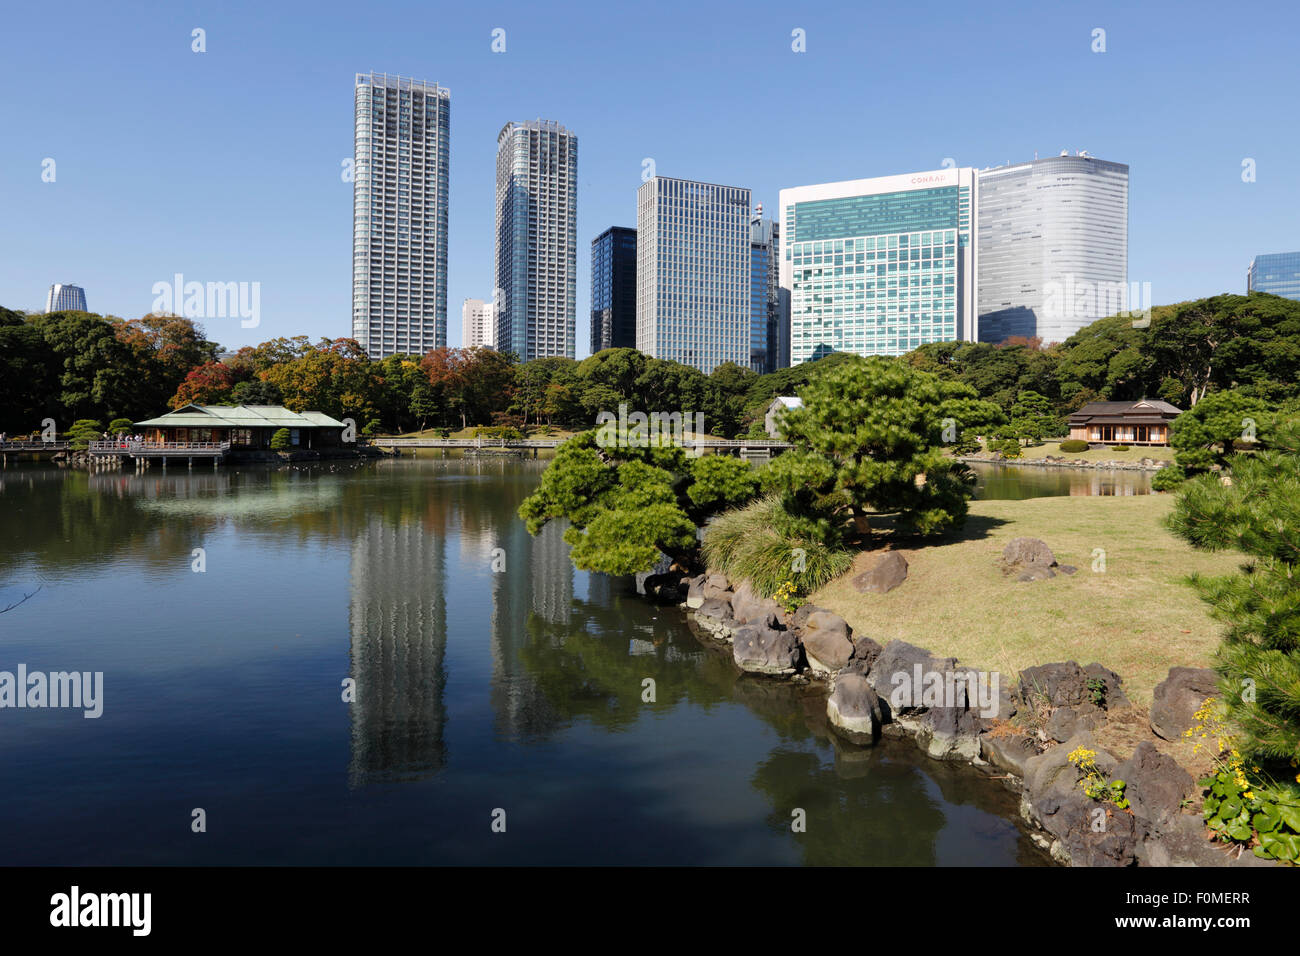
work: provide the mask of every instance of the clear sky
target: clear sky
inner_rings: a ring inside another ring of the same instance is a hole
[[[352,155],[354,73],[375,70],[435,81],[451,89],[448,344],[461,345],[460,306],[465,297],[491,298],[495,141],[503,123],[541,117],[559,121],[579,135],[578,356],[588,353],[590,240],[611,224],[635,226],[635,194],[647,156],[660,174],[744,186],[773,214],[782,187],[939,168],[945,159],[980,168],[1078,149],[1131,165],[1129,281],[1150,282],[1155,304],[1243,290],[1248,260],[1256,254],[1300,249],[1300,139],[1296,77],[1300,14],[1293,2],[953,2],[897,3],[526,2],[99,3],[7,3],[0,21],[0,61],[8,68],[0,98],[0,305],[39,311],[51,282],[80,283],[91,310],[133,319],[149,311],[159,281],[260,282],[261,323],[246,330],[236,318],[206,320],[207,335],[229,348],[291,334],[350,335],[351,186],[341,178],[342,161]],[[491,52],[493,29],[505,29],[506,53]],[[206,53],[191,51],[194,28],[206,30]],[[794,29],[806,31],[806,52],[792,52]],[[1105,29],[1105,53],[1093,52],[1095,29]],[[54,159],[55,182],[42,181],[45,159]],[[1255,182],[1242,182],[1246,159],[1255,161]]]

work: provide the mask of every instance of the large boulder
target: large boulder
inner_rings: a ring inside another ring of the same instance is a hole
[[[882,721],[882,713],[877,695],[864,677],[858,674],[843,673],[836,677],[827,701],[827,719],[834,728],[852,742],[860,744],[872,744],[879,738]]]
[[[857,636],[853,641],[854,648],[852,657],[847,667],[852,670],[865,676],[883,651],[883,646],[872,638],[864,636]]]
[[[697,609],[702,606],[705,600],[704,590],[705,576],[701,574],[690,578],[686,581],[687,587],[685,599],[685,603],[688,608]]]
[[[1097,749],[1090,733],[1084,731],[1065,743],[1026,760],[1021,808],[1022,815],[1050,835],[1049,852],[1058,861],[1073,866],[1128,866],[1136,864],[1139,837],[1134,816],[1109,804],[1090,799],[1079,785],[1082,774],[1067,758],[1078,746],[1096,751],[1095,762],[1107,779],[1115,779],[1116,760],[1112,755]]]
[[[649,569],[635,574],[635,586],[637,594],[641,596],[648,596],[647,582],[653,577],[665,574],[669,572],[673,564],[672,558],[661,551],[653,566]]]
[[[956,658],[934,658],[929,652],[899,640],[894,640],[884,647],[868,673],[867,680],[881,700],[886,720],[895,722],[912,734],[918,746],[937,759],[959,758],[969,760],[980,760],[979,736],[985,725],[979,700],[971,697],[972,686],[978,698],[981,674],[969,668],[958,668]],[[985,685],[985,691],[991,693],[991,685]]]
[[[714,599],[726,599],[729,603],[733,595],[730,585],[725,576],[717,573],[711,573],[706,576],[702,588],[702,593],[705,600]]]
[[[747,579],[737,587],[731,600],[734,618],[742,624],[751,624],[775,629],[784,616],[783,610],[774,599],[759,596]]]
[[[776,630],[770,627],[749,624],[741,626],[735,633],[733,640],[733,658],[738,667],[747,672],[770,675],[790,675],[796,672],[799,662],[801,648],[793,632]]]
[[[740,626],[734,619],[730,602],[717,599],[708,599],[698,608],[694,610],[694,617],[698,625],[718,640],[729,641],[733,640],[735,632]]]
[[[852,578],[851,583],[859,592],[884,594],[892,590],[904,582],[908,574],[908,562],[902,553],[891,551],[882,555],[869,570],[860,573]]]
[[[1152,705],[1150,709],[1150,724],[1152,731],[1167,741],[1176,739],[1196,724],[1195,714],[1207,698],[1218,694],[1217,675],[1211,669],[1183,667],[1173,667],[1165,680],[1154,688]]]
[[[1037,749],[1030,738],[1023,734],[997,734],[985,733],[980,736],[981,755],[985,761],[993,766],[1023,778],[1027,760],[1037,755]]]
[[[850,637],[851,630],[843,618],[828,611],[816,611],[807,617],[802,628],[798,631],[810,668],[816,673],[834,673],[844,667],[854,654],[854,645]]]
[[[1030,705],[1036,702],[1045,702],[1053,708],[1069,707],[1077,714],[1088,714],[1128,707],[1130,703],[1122,688],[1122,680],[1118,675],[1098,663],[1089,664],[1085,669],[1073,660],[1033,666],[1020,672],[1017,693],[1021,704]]]
[[[1008,543],[1004,548],[1002,560],[1009,567],[1024,567],[1035,565],[1050,568],[1057,565],[1057,561],[1049,546],[1043,540],[1027,537],[1017,537]]]
[[[1184,800],[1192,795],[1195,785],[1192,776],[1170,756],[1160,753],[1151,741],[1145,740],[1138,744],[1132,756],[1116,768],[1115,777],[1126,783],[1125,795],[1145,834],[1158,831],[1179,813]]]

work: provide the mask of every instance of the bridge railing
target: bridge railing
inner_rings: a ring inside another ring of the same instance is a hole
[[[171,451],[182,452],[213,451],[227,451],[231,446],[230,442],[143,442],[110,440],[89,442],[88,450],[92,452],[111,453],[133,453]]]
[[[48,442],[24,440],[7,440],[0,443],[0,451],[52,451],[67,450],[70,446],[70,441],[56,441]]]

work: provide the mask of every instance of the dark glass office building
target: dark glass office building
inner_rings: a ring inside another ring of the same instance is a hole
[[[751,334],[750,367],[762,375],[790,365],[789,312],[789,295],[779,284],[780,255],[779,224],[773,220],[763,218],[761,203],[751,221]]]
[[[636,303],[637,229],[625,227],[611,227],[592,240],[591,354],[609,348],[636,348]]]
[[[1247,291],[1269,293],[1288,298],[1300,300],[1300,251],[1256,256],[1248,269],[1247,284]]]

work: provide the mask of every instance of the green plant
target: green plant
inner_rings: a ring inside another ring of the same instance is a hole
[[[1066,756],[1068,760],[1083,772],[1084,776],[1079,782],[1090,799],[1111,802],[1117,808],[1123,810],[1129,808],[1129,802],[1125,795],[1126,783],[1122,780],[1109,781],[1095,762],[1096,752],[1083,747],[1079,747]]]
[[[102,440],[103,429],[99,421],[92,419],[82,419],[74,422],[65,437],[70,441],[70,448],[74,450],[87,450],[89,442]]]
[[[1131,446],[1124,444],[1114,444],[1110,446],[1110,450],[1118,452],[1125,452],[1129,451]]]
[[[1087,685],[1092,703],[1099,707],[1105,708],[1107,687],[1106,683],[1103,679],[1094,677],[1087,680]]]
[[[270,446],[272,450],[286,450],[292,447],[290,432],[288,428],[280,428],[275,431],[272,436]]]
[[[1089,450],[1090,445],[1087,441],[1076,439],[1067,439],[1060,442],[1059,447],[1060,451],[1067,453],[1080,453]]]
[[[128,418],[119,417],[114,419],[109,423],[108,429],[109,435],[116,435],[120,433],[131,433],[134,429],[134,423]]]
[[[1214,749],[1210,756],[1214,764],[1213,773],[1198,782],[1205,791],[1203,817],[1206,825],[1220,841],[1238,846],[1241,851],[1249,847],[1257,857],[1295,863],[1300,862],[1300,787],[1270,780],[1258,765],[1248,764],[1239,749],[1225,720],[1222,706],[1216,698],[1208,698],[1196,713],[1197,724],[1183,734],[1195,739],[1193,753],[1199,753],[1213,741]],[[1290,763],[1294,769],[1298,761],[1293,757]]]
[[[774,600],[784,608],[788,614],[792,614],[807,601],[801,585],[796,585],[793,580],[786,580],[773,595]]]
[[[853,553],[842,546],[829,524],[803,521],[786,514],[779,496],[771,495],[746,506],[720,514],[705,530],[703,552],[707,566],[734,580],[748,579],[758,594],[774,597],[794,573],[799,575],[800,593],[810,593],[851,568]]]
[[[1022,450],[1020,442],[1018,438],[1005,438],[1003,439],[996,439],[989,443],[989,447],[990,451],[999,453],[1005,458],[1011,459],[1020,458],[1022,454]]]

